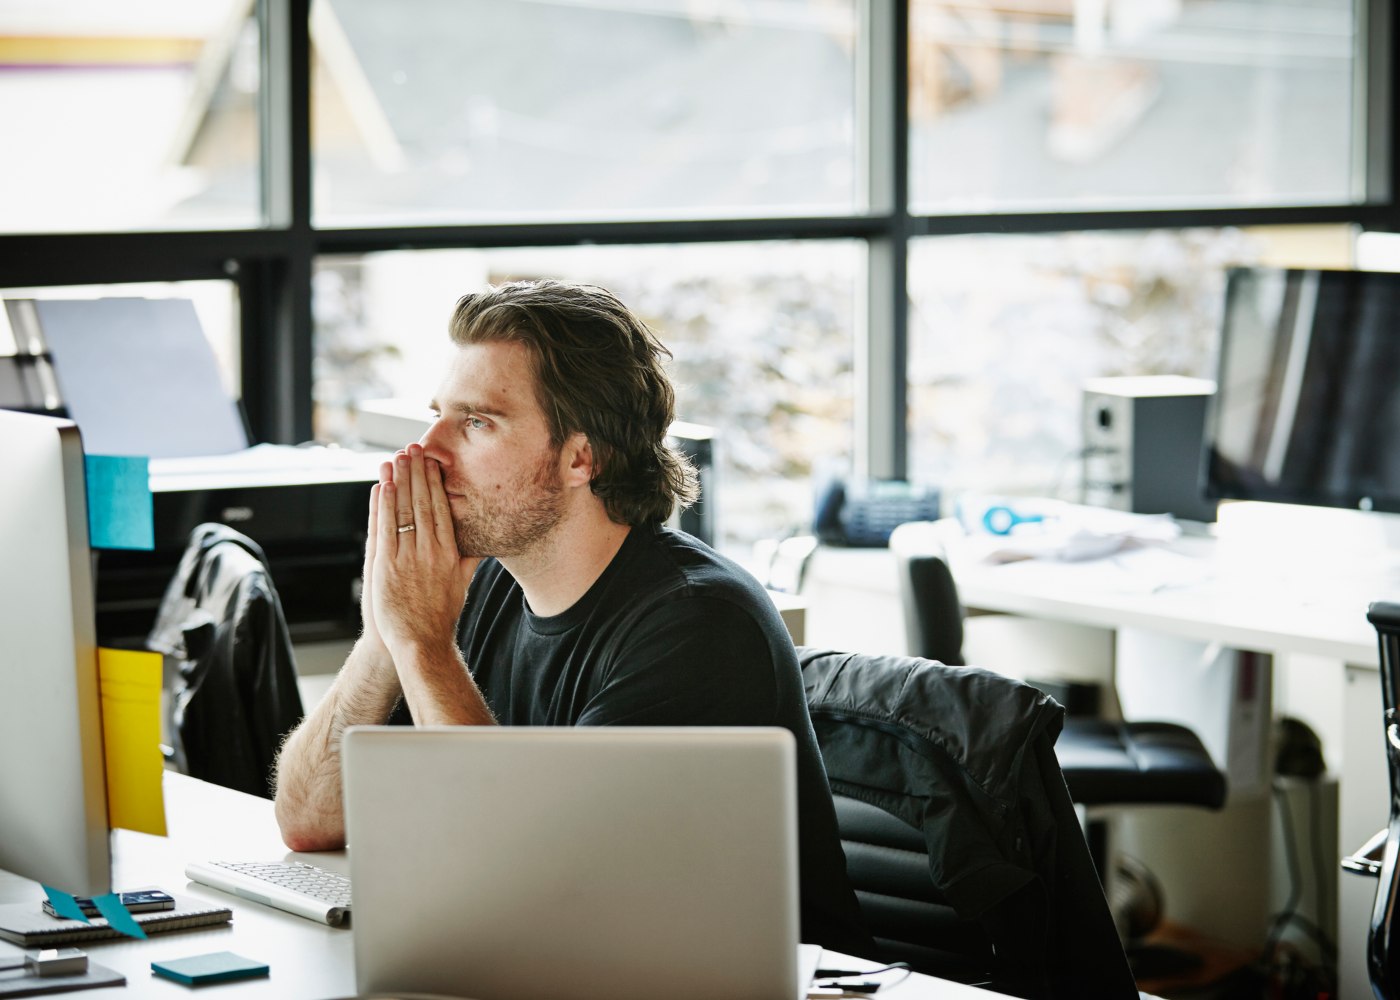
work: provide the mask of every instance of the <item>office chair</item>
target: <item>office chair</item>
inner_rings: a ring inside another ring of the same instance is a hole
[[[285,735],[299,722],[303,714],[287,624],[262,551],[255,542],[225,525],[208,523],[195,527],[179,565],[166,590],[146,645],[172,659],[177,668],[169,724],[176,766],[189,775],[269,799],[275,757]]]
[[[798,647],[810,715],[833,793],[848,872],[867,926],[886,961],[906,961],[916,970],[1026,998],[1135,998],[1139,995],[1052,748],[1065,712],[1052,698],[1020,681],[974,667],[952,667],[922,658],[841,653]]]
[[[1167,804],[1219,809],[1226,800],[1226,780],[1195,733],[1187,727],[1167,722],[1111,720],[1081,715],[1070,715],[1054,748],[1073,802],[1085,807]],[[930,522],[912,522],[896,527],[889,542],[898,567],[899,586],[910,652],[954,665],[963,663],[963,611],[945,551],[939,540],[940,527]],[[1086,830],[1095,864],[1103,875],[1108,860],[1107,824],[1095,819]]]
[[[1342,859],[1343,870],[1378,878],[1368,935],[1367,950],[1368,973],[1375,996],[1381,1000],[1398,1000],[1400,993],[1400,927],[1397,923],[1395,909],[1400,899],[1400,711],[1400,625],[1400,604],[1376,602],[1369,606],[1367,617],[1378,632],[1384,730],[1390,792],[1389,822],[1355,854]]]

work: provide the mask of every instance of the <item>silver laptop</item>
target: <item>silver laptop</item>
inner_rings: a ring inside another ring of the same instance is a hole
[[[343,755],[346,818],[354,901],[356,986],[361,995],[420,992],[493,1000],[791,1000],[804,995],[811,969],[799,973],[795,745],[786,729],[634,728],[452,728],[358,727],[347,730]]]

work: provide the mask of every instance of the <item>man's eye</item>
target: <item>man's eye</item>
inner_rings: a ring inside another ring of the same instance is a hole
[[[469,416],[467,419],[467,423],[470,428],[479,430],[484,429],[487,425],[483,419],[475,416]]]

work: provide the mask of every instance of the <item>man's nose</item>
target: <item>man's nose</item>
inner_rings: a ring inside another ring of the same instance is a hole
[[[423,447],[425,456],[433,459],[444,465],[449,464],[450,458],[450,451],[441,444],[444,421],[442,417],[438,417],[431,422],[420,438],[418,443]]]

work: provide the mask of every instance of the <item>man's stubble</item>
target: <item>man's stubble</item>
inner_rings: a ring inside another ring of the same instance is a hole
[[[455,540],[461,557],[508,557],[524,554],[546,537],[561,522],[564,512],[564,490],[558,464],[561,448],[549,449],[534,470],[525,472],[512,484],[485,496],[474,490],[463,490],[462,495],[469,507],[465,514],[453,518]]]

